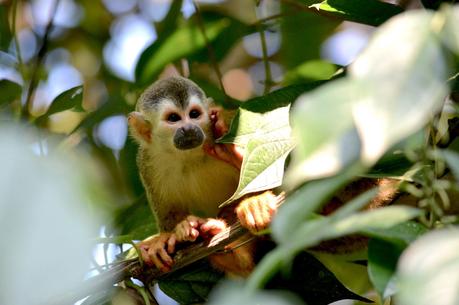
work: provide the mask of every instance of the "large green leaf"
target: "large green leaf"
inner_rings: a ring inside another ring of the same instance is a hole
[[[364,51],[349,68],[349,77],[365,86],[367,93],[366,97],[355,101],[353,108],[353,116],[362,141],[362,159],[367,163],[371,164],[381,157],[388,148],[423,127],[431,118],[434,113],[440,110],[447,92],[446,81],[448,77],[449,70],[447,62],[437,36],[439,30],[433,22],[434,14],[423,11],[411,11],[392,19],[377,31]]]
[[[20,85],[14,82],[5,79],[1,79],[3,80],[0,80],[0,106],[11,102],[17,99],[21,96],[22,88]]]
[[[397,270],[397,282],[398,292],[396,296],[396,303],[402,305],[452,305],[459,304],[459,292],[458,288],[459,280],[459,244],[459,232],[457,227],[434,231],[426,234],[409,246],[403,253],[400,259]]]
[[[224,205],[248,193],[269,189],[279,186],[282,182],[284,170],[284,162],[289,152],[293,149],[294,145],[290,135],[289,116],[289,106],[285,106],[265,113],[258,113],[249,111],[244,109],[240,109],[233,120],[229,131],[224,137],[219,140],[220,143],[234,143],[245,148],[244,157],[238,187],[234,194],[222,205]]]
[[[394,206],[356,213],[356,211],[366,205],[371,198],[375,195],[375,191],[371,190],[360,195],[328,217],[319,217],[315,219],[308,218],[304,219],[304,222],[297,226],[289,236],[286,235],[282,228],[273,226],[273,233],[279,246],[264,257],[250,277],[249,282],[248,289],[255,289],[263,286],[276,272],[282,266],[283,262],[292,260],[295,255],[304,249],[316,245],[322,241],[360,232],[371,229],[386,229],[420,215],[421,211],[414,208],[402,206]]]
[[[161,71],[166,65],[174,61],[192,54],[198,51],[206,46],[206,41],[198,25],[189,24],[178,29],[163,41],[156,41],[143,52],[136,67],[136,80],[138,84],[143,85],[150,83]],[[207,38],[211,42],[216,39],[223,30],[230,25],[230,20],[226,18],[220,20],[205,24]]]
[[[395,279],[394,275],[399,258],[404,249],[421,235],[427,232],[427,228],[417,222],[411,221],[407,221],[386,229],[376,229],[364,230],[363,233],[368,236],[377,237],[370,240],[368,248],[368,274],[373,285],[382,298],[386,298],[396,293],[394,285]]]
[[[352,114],[352,102],[360,97],[364,90],[345,78],[334,81],[300,97],[296,102],[292,114],[293,133],[298,146],[292,153],[292,162],[286,177],[286,182],[290,188],[298,185],[305,181],[333,175],[359,159],[360,151],[359,137],[355,129]]]
[[[450,70],[438,36],[440,29],[434,22],[434,13],[422,11],[413,11],[395,17],[378,29],[365,50],[348,69],[348,74],[344,78],[330,82],[311,92],[300,97],[295,104],[292,114],[293,131],[298,144],[293,154],[292,163],[286,178],[289,187],[294,187],[306,181],[335,174],[348,165],[360,159],[365,166],[371,167],[394,145],[422,128],[442,106],[448,89],[446,83]]]
[[[376,0],[355,0],[351,1],[343,0],[326,0],[322,1],[312,0],[298,0],[298,2],[306,4],[311,8],[317,9],[318,12],[345,20],[361,23],[369,25],[377,26],[403,11],[401,7],[388,3]]]

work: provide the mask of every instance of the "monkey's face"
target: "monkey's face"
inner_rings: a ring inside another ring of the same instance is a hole
[[[200,101],[197,97],[192,96],[186,106],[180,107],[175,103],[170,103],[166,101],[163,105],[160,115],[158,128],[157,132],[164,140],[170,142],[166,139],[171,139],[174,147],[179,150],[187,150],[199,147],[203,144],[206,139],[206,134],[208,133],[210,121],[207,109],[202,101]]]

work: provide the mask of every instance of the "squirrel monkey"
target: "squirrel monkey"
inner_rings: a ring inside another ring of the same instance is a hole
[[[213,105],[213,101],[193,82],[183,77],[172,77],[154,82],[139,98],[135,112],[129,114],[128,121],[131,133],[140,145],[137,160],[142,182],[145,188],[150,205],[156,217],[160,233],[140,243],[139,247],[144,261],[149,265],[153,265],[164,272],[170,270],[173,264],[172,256],[177,243],[196,240],[200,236],[206,237],[214,235],[226,228],[226,221],[219,217],[218,206],[232,195],[237,188],[242,160],[242,153],[233,145],[216,144],[215,139],[223,135],[226,131],[230,119],[227,114]],[[226,214],[225,219],[239,218],[241,224],[252,232],[263,230],[268,226],[276,209],[276,198],[270,191],[245,199],[229,209],[222,209]],[[239,275],[247,275],[254,266],[251,244],[238,248],[227,254],[217,254],[210,258],[214,266],[227,272]]]

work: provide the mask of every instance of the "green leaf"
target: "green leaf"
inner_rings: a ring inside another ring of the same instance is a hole
[[[1,79],[3,80],[0,80],[0,106],[11,102],[15,100],[20,98],[22,90],[22,87],[18,84],[14,82],[5,79]]]
[[[359,137],[355,129],[352,114],[352,102],[359,98],[363,90],[347,79],[337,79],[307,94],[301,96],[296,102],[292,112],[292,119],[293,133],[298,145],[292,154],[292,160],[286,178],[286,183],[290,189],[308,180],[326,177],[335,174],[359,159],[360,151]]]
[[[407,221],[391,227],[387,229],[368,229],[361,232],[366,235],[383,241],[405,245],[405,246],[411,243],[415,240],[421,235],[427,232],[427,228],[423,225],[417,222],[411,221]]]
[[[459,278],[459,251],[459,231],[456,226],[434,231],[425,234],[408,247],[403,253],[399,261],[397,271],[397,285],[398,289],[395,302],[401,305],[452,305],[459,304],[459,292],[458,288]]]
[[[293,69],[287,72],[284,77],[283,83],[290,84],[302,82],[307,81],[312,81],[325,80],[329,79],[334,75],[337,70],[337,66],[329,62],[322,60],[311,60],[305,62]]]
[[[52,102],[46,113],[41,116],[37,118],[37,123],[41,122],[51,115],[60,112],[67,110],[73,109],[75,111],[85,111],[82,107],[83,95],[83,87],[84,86],[80,85],[67,90],[58,95]]]
[[[300,225],[310,218],[312,213],[316,211],[319,207],[329,201],[333,195],[347,183],[351,180],[355,173],[356,172],[351,172],[318,181],[311,181],[289,196],[287,198],[285,203],[279,208],[278,212],[271,225],[273,238],[279,242],[289,240],[298,227]]]
[[[143,52],[136,67],[136,80],[138,84],[145,85],[151,82],[161,71],[166,65],[181,58],[186,57],[206,47],[206,43],[202,33],[197,25],[188,24],[186,27],[179,28],[164,41],[160,42],[156,41]],[[230,20],[226,18],[211,23],[205,24],[206,34],[209,42],[215,40],[224,29],[230,25]]]
[[[399,257],[404,249],[406,247],[397,244],[377,239],[371,239],[368,246],[368,272],[371,282],[378,293],[384,300],[395,292],[391,290],[390,284],[393,279]]]
[[[288,86],[282,88],[274,91],[265,95],[253,98],[241,104],[241,108],[254,112],[262,113],[273,110],[278,108],[287,106],[293,103],[300,95],[304,93],[312,90],[327,82],[323,81],[317,81],[313,82]]]
[[[189,304],[201,303],[207,301],[208,295],[216,283],[224,276],[211,267],[208,263],[204,261],[182,269],[158,281],[159,286],[162,291],[179,303],[184,305]]]
[[[444,25],[440,35],[444,44],[453,52],[457,55],[459,54],[459,9],[457,6],[453,7],[449,6],[444,6],[441,10],[439,14],[442,18],[444,22]]]
[[[318,12],[345,20],[376,26],[380,25],[392,17],[404,11],[401,7],[388,3],[376,0],[355,0],[351,1],[345,0],[328,0],[322,1],[312,0],[302,0],[298,2],[305,3],[309,7],[317,10]]]
[[[4,3],[0,5],[0,50],[7,50],[10,44],[12,39],[12,35],[8,21],[10,20],[8,17],[8,10],[10,6],[9,6]]]
[[[114,226],[117,230],[117,234],[128,235],[132,237],[132,240],[142,240],[156,233],[157,233],[156,221],[152,211],[149,206],[148,202],[145,195],[143,195],[136,200],[129,206],[118,211],[115,215]]]
[[[349,68],[348,74],[351,79],[359,83],[366,92],[362,98],[355,101],[352,110],[356,126],[362,142],[362,158],[365,163],[372,164],[376,161],[393,145],[422,128],[431,119],[433,114],[441,109],[447,92],[446,82],[449,72],[446,59],[438,39],[438,30],[435,25],[432,12],[422,11],[411,11],[391,19],[376,31],[368,46]]]
[[[221,205],[225,205],[234,200],[248,193],[269,189],[279,186],[282,182],[285,160],[288,154],[293,149],[294,144],[290,137],[289,114],[289,105],[272,111],[260,114],[243,109],[240,109],[234,118],[229,131],[224,137],[219,140],[220,143],[235,143],[240,146],[245,147],[244,157],[238,187],[234,194],[225,202]]]

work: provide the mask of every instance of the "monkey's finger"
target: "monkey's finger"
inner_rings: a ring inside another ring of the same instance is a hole
[[[155,253],[150,254],[150,257],[155,267],[164,272],[167,272],[169,269],[169,267],[163,263],[159,257],[156,255],[159,254],[155,252]]]
[[[152,266],[154,264],[150,257],[148,253],[148,249],[143,247],[138,248],[140,249],[141,257],[143,262],[149,266]]]
[[[250,214],[251,214],[253,218],[255,223],[255,228],[254,226],[255,231],[259,231],[266,228],[266,227],[269,222],[269,216],[266,209],[258,202],[255,203],[249,206]]]
[[[172,234],[167,242],[167,250],[169,254],[173,254],[175,251],[175,246],[177,239],[175,234]]]
[[[225,222],[223,220],[215,219],[210,219],[200,227],[201,232],[206,233],[213,235],[215,235],[219,233],[224,230],[227,226]]]
[[[253,228],[255,228],[255,221],[252,214],[248,209],[247,206],[242,206],[241,208],[237,209],[237,214],[240,221],[243,226],[252,231],[253,231]]]

